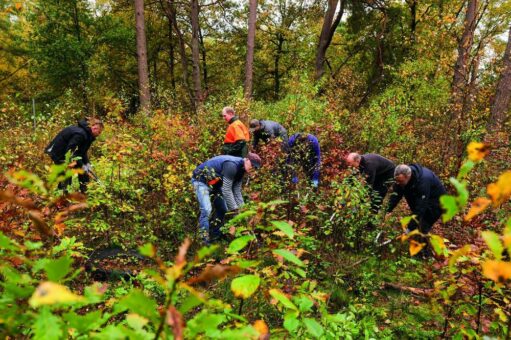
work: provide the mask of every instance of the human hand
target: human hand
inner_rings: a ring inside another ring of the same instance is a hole
[[[296,176],[295,175],[292,179],[292,183],[295,184],[299,183],[298,182],[298,177]]]
[[[315,179],[316,180],[312,180],[312,185],[314,188],[318,188],[319,182],[319,181]]]
[[[90,172],[92,169],[92,167],[90,163],[88,163],[82,166],[82,170],[85,172]]]

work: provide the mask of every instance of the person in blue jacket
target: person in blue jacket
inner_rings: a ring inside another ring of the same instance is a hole
[[[303,169],[306,175],[311,181],[312,187],[317,188],[319,184],[321,159],[320,146],[318,140],[314,135],[305,133],[296,133],[289,138],[288,145],[289,152],[287,162],[292,168],[292,182],[296,184],[298,181],[298,177],[296,173],[296,166],[300,165]]]
[[[418,228],[421,233],[426,234],[430,231],[435,222],[439,219],[442,214],[442,210],[440,204],[440,197],[447,193],[440,179],[429,169],[418,164],[413,164],[409,165],[401,164],[396,167],[394,174],[395,183],[394,186],[394,192],[391,196],[387,212],[388,213],[392,212],[403,196],[404,196],[412,212],[417,217],[409,223],[407,232],[410,232]]]
[[[225,216],[228,211],[237,211],[244,203],[241,191],[242,184],[242,180],[245,174],[251,172],[253,168],[259,168],[261,165],[261,159],[256,153],[248,153],[246,158],[224,155],[214,157],[196,167],[192,175],[192,182],[200,208],[199,225],[201,237],[204,243],[207,244],[221,237],[220,227],[222,226]],[[210,217],[212,210],[212,200],[216,210],[215,223],[210,230]]]

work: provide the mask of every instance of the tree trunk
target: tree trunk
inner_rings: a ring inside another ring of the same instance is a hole
[[[249,0],[249,12],[248,25],[247,46],[247,50],[245,70],[245,82],[244,97],[249,100],[252,96],[253,90],[253,63],[254,59],[255,39],[256,28],[257,12],[257,0]]]
[[[149,115],[151,107],[150,89],[148,72],[147,55],[144,15],[144,0],[135,0],[136,24],[136,35],[137,53],[138,65],[139,87],[139,94],[141,109],[144,114]]]
[[[175,93],[176,89],[175,72],[175,66],[174,45],[174,38],[172,24],[172,23],[169,17],[168,20],[168,27],[169,49],[169,63],[168,61],[169,67],[170,77],[171,83],[171,87]]]
[[[200,106],[200,103],[202,99],[201,78],[200,69],[200,58],[199,35],[199,7],[198,0],[191,0],[191,10],[190,14],[192,31],[191,50],[192,48],[192,77],[194,89],[194,101],[196,107]]]
[[[87,67],[82,58],[80,58],[80,68],[81,72],[79,82],[81,90],[84,110],[87,115],[90,113],[90,107],[88,97],[88,93],[86,83],[88,76],[88,72]],[[73,19],[76,38],[79,43],[82,41],[80,24],[79,17],[79,13],[78,4],[76,0],[75,0],[73,8]]]
[[[181,59],[182,71],[183,83],[186,89],[189,99],[192,112],[196,113],[196,108],[193,93],[189,83],[188,60],[186,54],[186,49],[185,44],[184,37],[178,25],[177,20],[177,14],[174,0],[167,0],[168,6],[164,8],[166,14],[173,27],[175,32],[178,39],[180,59]]]
[[[315,68],[315,80],[320,79],[324,73],[324,67],[326,60],[326,52],[330,44],[336,29],[338,26],[342,17],[344,10],[345,0],[341,0],[341,5],[339,13],[335,17],[335,14],[339,0],[328,0],[328,6],[324,18],[322,29],[320,34],[319,41],[316,53]]]
[[[500,79],[497,85],[495,96],[492,102],[491,110],[489,120],[487,126],[487,131],[490,132],[493,130],[499,131],[502,129],[505,122],[508,117],[510,100],[511,98],[511,26],[510,28],[506,48],[503,59],[503,68]]]
[[[448,130],[451,137],[450,147],[448,148],[451,156],[460,157],[463,150],[462,144],[460,138],[462,127],[464,113],[463,111],[466,100],[466,95],[469,70],[468,64],[473,42],[476,25],[477,11],[477,0],[469,0],[467,6],[464,24],[464,28],[462,36],[458,44],[458,57],[454,69],[454,73],[451,94],[451,104],[450,121]]]
[[[282,54],[283,50],[284,38],[282,34],[283,33],[278,33],[277,36],[277,48],[274,61],[274,91],[275,99],[279,99],[280,85],[280,58]]]
[[[205,93],[203,93],[203,94],[204,99],[207,95],[208,89],[208,80],[207,63],[207,59],[206,50],[202,33],[202,31],[199,26],[199,38],[200,48],[202,60],[202,71],[204,86]]]

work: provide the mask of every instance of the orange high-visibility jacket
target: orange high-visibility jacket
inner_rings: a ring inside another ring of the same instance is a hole
[[[250,137],[248,128],[238,119],[234,120],[231,124],[230,123],[227,129],[224,141],[224,143],[234,143],[237,141],[242,140],[249,141]]]

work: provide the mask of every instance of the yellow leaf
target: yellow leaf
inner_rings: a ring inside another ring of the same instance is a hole
[[[410,245],[409,247],[410,255],[413,256],[420,252],[424,247],[427,244],[423,243],[420,243],[414,240],[410,240]]]
[[[267,325],[264,320],[256,320],[253,325],[253,326],[259,334],[259,339],[268,339],[269,337],[269,329]]]
[[[421,234],[419,230],[417,229],[415,229],[409,233],[408,234],[404,233],[398,237],[402,242],[404,242],[410,238],[411,237],[415,235],[419,235]]]
[[[482,263],[483,273],[485,276],[496,282],[502,282],[511,278],[511,262],[489,260]]]
[[[80,296],[73,293],[66,287],[62,285],[51,282],[42,282],[37,288],[30,299],[29,304],[33,307],[37,307],[41,305],[50,305],[60,303],[64,303],[77,302],[83,300],[83,297]]]
[[[497,182],[489,184],[487,188],[487,193],[491,198],[493,202],[494,206],[500,205],[508,200],[511,196],[511,171],[507,171],[500,175]]]
[[[465,246],[453,252],[452,256],[449,259],[449,266],[451,266],[457,262],[458,258],[460,258],[460,257],[468,254],[471,250],[471,249],[470,245],[465,245]]]
[[[467,146],[468,158],[471,160],[475,162],[481,161],[484,157],[488,155],[489,151],[489,147],[486,144],[478,142],[472,142]]]
[[[22,9],[22,4],[20,3],[15,3],[15,7],[17,11],[18,11]]]
[[[464,218],[465,221],[469,221],[476,216],[485,210],[491,202],[491,200],[487,198],[482,197],[478,197],[472,204],[468,212],[467,213]]]

